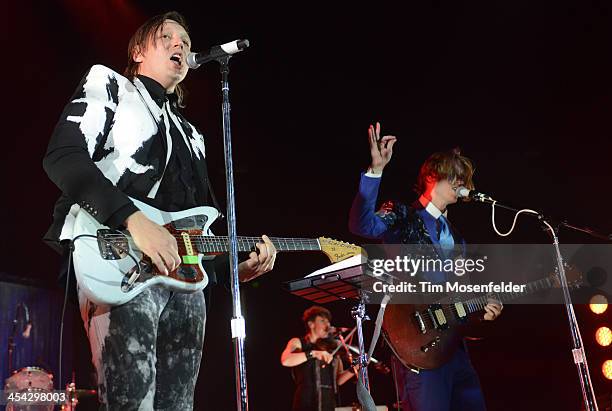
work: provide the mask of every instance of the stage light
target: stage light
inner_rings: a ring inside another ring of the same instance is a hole
[[[609,346],[612,342],[612,330],[609,329],[611,328],[605,327],[601,327],[596,331],[595,336],[595,338],[598,344],[605,347]]]
[[[612,360],[608,360],[604,362],[602,366],[602,370],[604,377],[608,379],[608,380],[612,380]]]
[[[606,297],[602,295],[599,294],[592,296],[589,302],[589,306],[592,312],[596,314],[601,314],[605,312],[607,310],[608,306],[608,301]]]

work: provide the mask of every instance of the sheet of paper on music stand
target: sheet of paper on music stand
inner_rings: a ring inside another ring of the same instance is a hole
[[[339,270],[356,266],[363,264],[367,262],[367,257],[361,254],[359,254],[338,262],[330,265],[305,276],[305,278]]]

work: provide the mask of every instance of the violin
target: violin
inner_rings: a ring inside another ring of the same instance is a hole
[[[314,349],[331,353],[337,349],[340,344],[341,346],[340,340],[336,338],[329,336],[325,338],[319,338],[314,344]]]
[[[347,361],[352,364],[353,361],[351,352],[359,354],[359,349],[351,345],[347,344],[348,352],[345,350],[340,350],[343,346],[339,338],[330,335],[330,336],[323,338],[319,338],[314,344],[313,349],[330,352],[333,356],[337,354]],[[369,359],[375,370],[382,374],[386,374],[390,373],[390,368],[382,362],[373,357]]]

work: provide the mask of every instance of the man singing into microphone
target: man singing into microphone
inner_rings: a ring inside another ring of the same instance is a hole
[[[296,389],[293,402],[292,411],[334,411],[336,402],[335,397],[338,387],[351,379],[355,374],[353,367],[344,371],[342,361],[336,356],[332,356],[328,350],[337,340],[329,340],[331,328],[330,324],[331,318],[331,312],[322,306],[312,306],[303,313],[302,320],[308,334],[301,338],[291,338],[281,356],[281,364],[286,367],[291,367],[292,376],[296,384]]]
[[[380,136],[380,123],[369,127],[369,141],[371,156],[371,164],[366,173],[362,174],[359,189],[351,208],[348,228],[355,234],[372,239],[378,239],[388,244],[428,244],[445,249],[451,248],[465,242],[448,220],[446,207],[458,201],[456,190],[460,185],[473,190],[473,167],[471,161],[456,150],[433,153],[421,166],[415,189],[419,199],[409,206],[396,202],[386,202],[380,211],[374,212],[381,178],[384,169],[391,159],[396,136]],[[438,368],[416,372],[406,367],[395,357],[400,400],[404,411],[429,411],[454,410],[477,411],[486,410],[477,375],[464,348],[460,347],[449,361]],[[501,313],[502,305],[490,301],[485,307],[484,320],[494,320]]]
[[[60,241],[71,238],[71,225],[78,210],[85,210],[99,222],[111,228],[127,228],[135,243],[152,261],[160,273],[167,274],[181,263],[175,238],[163,227],[153,222],[135,206],[129,196],[164,211],[178,211],[209,204],[204,137],[183,115],[184,93],[181,83],[187,73],[186,58],[192,45],[184,18],[175,11],[150,18],[137,30],[129,41],[127,67],[123,76],[104,66],[95,65],[88,71],[64,110],[52,136],[44,161],[44,167],[50,178],[63,192],[54,210],[54,222],[45,238],[59,246]],[[194,391],[202,354],[206,313],[204,293],[200,292],[186,294],[176,293],[162,287],[150,287],[123,305],[111,307],[95,304],[79,291],[80,310],[91,347],[102,409],[117,410],[192,410]],[[241,280],[251,279],[273,269],[276,249],[265,235],[263,241],[238,267]],[[213,283],[214,268],[210,265],[205,268]]]

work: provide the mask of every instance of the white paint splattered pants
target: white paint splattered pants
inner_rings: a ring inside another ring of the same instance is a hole
[[[193,396],[202,354],[206,314],[204,295],[200,292],[189,294],[175,293],[162,288],[151,287],[126,304],[115,307],[96,305],[79,292],[79,303],[82,316],[91,347],[93,364],[97,372],[99,396],[102,410],[193,410]]]

